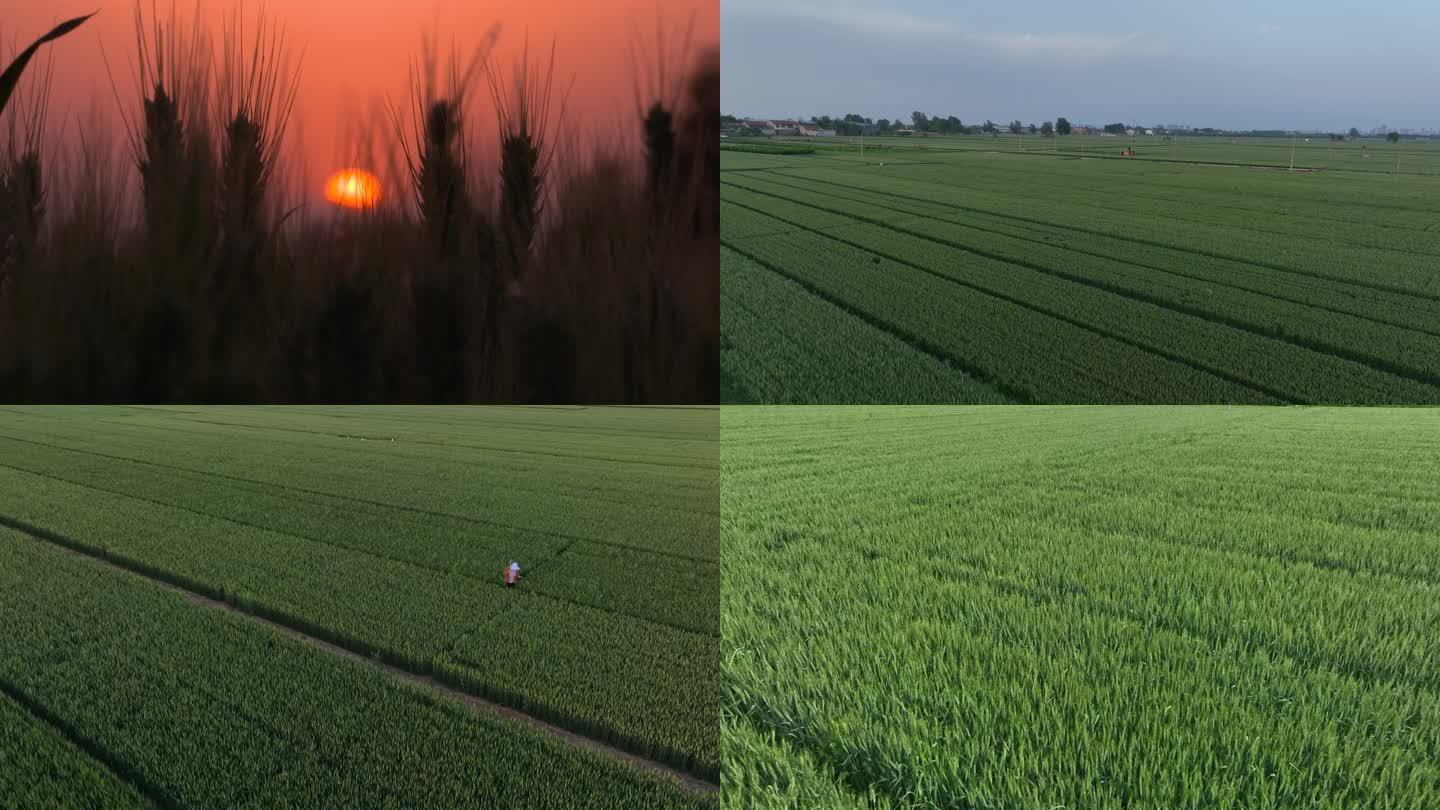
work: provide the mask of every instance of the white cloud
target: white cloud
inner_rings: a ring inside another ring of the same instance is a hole
[[[876,6],[840,0],[823,4],[806,0],[722,0],[722,15],[780,18],[816,22],[882,39],[912,44],[961,45],[986,49],[1001,55],[1022,60],[1090,64],[1109,61],[1124,55],[1133,55],[1146,45],[1140,33],[1034,32],[984,32],[968,30],[949,20],[923,17]]]

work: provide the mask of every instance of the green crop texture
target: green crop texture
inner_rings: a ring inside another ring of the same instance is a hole
[[[43,807],[143,808],[150,805],[141,795],[53,728],[31,714],[0,690],[0,777],[0,807]]]
[[[723,787],[726,805],[954,808],[1434,808],[1440,799],[1440,410],[1211,407],[851,407],[726,407],[722,415]]]
[[[719,709],[718,414],[715,409],[368,408],[8,408],[0,413],[0,526],[29,541],[79,552],[190,591],[482,698],[512,707],[576,733],[713,781],[719,772]],[[13,674],[30,700],[45,704],[31,689],[50,689],[45,660],[26,656],[34,668]],[[514,558],[525,576],[518,589],[503,588],[501,569]],[[68,709],[51,707],[56,722],[69,723]],[[526,767],[539,780],[547,773],[540,764]],[[277,722],[273,715],[255,713],[258,724]]]
[[[722,151],[758,154],[783,155],[794,155],[813,154],[815,149],[797,146],[787,146],[750,143],[734,143],[722,142],[720,147]]]
[[[64,733],[100,754],[156,804],[191,807],[284,806],[442,806],[643,807],[704,807],[658,777],[560,742],[518,724],[469,713],[455,705],[221,611],[196,607],[185,597],[6,529],[0,529],[0,622],[12,630],[0,637],[0,688],[36,706]],[[49,743],[61,755],[46,761],[66,769],[51,798],[73,798],[78,806],[102,786],[112,791],[99,806],[116,806],[134,797],[92,777],[96,767],[74,761],[72,750]],[[22,765],[45,754],[28,739],[5,736],[0,743],[0,763],[20,755]]]
[[[1117,139],[1081,138],[1049,138],[1021,154],[1011,138],[868,139],[864,157],[849,139],[804,139],[813,155],[721,154],[722,396],[726,402],[796,403],[905,402],[1424,404],[1440,403],[1440,207],[1440,146],[1410,142],[1361,153],[1357,144],[1309,144],[1298,149],[1297,172],[1272,170],[1283,145],[1257,138],[1235,145],[1204,138],[1142,148],[1136,160],[1101,153]],[[1409,171],[1383,173],[1367,170],[1399,156]]]

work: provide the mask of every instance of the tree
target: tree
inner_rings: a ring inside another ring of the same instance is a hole
[[[1125,124],[1121,123],[1112,123],[1110,124],[1106,124],[1103,128],[1105,132],[1120,135],[1125,134],[1127,128]]]
[[[995,133],[998,129],[997,125],[991,120],[987,119],[983,126],[982,131],[986,133]]]
[[[882,118],[875,122],[880,132],[889,131],[891,127],[891,121],[887,118]]]
[[[911,117],[913,128],[918,131],[928,131],[930,126],[929,117],[921,111],[913,111]]]
[[[1064,117],[1057,117],[1055,124],[1055,130],[1058,135],[1066,136],[1071,134],[1071,123]]]
[[[1012,134],[1020,134],[1023,127],[1022,123],[1018,120],[1014,120],[1009,125],[1009,129]]]
[[[1400,138],[1399,132],[1392,131],[1387,134],[1386,138],[1389,142],[1393,143],[1397,143]]]
[[[734,124],[738,123],[738,119],[732,115],[722,115],[719,121],[723,124]]]
[[[1037,133],[1037,126],[1032,123],[1028,125],[1029,133],[1033,135]]]
[[[960,119],[957,116],[951,115],[946,118],[948,129],[952,133],[962,133],[964,128]]]
[[[1361,135],[1358,129],[1359,128],[1351,127],[1348,132],[1348,136],[1353,139],[1357,138]]]
[[[1042,125],[1040,129],[1041,134],[1046,137],[1050,137],[1054,134],[1054,129],[1050,121],[1045,121]]]

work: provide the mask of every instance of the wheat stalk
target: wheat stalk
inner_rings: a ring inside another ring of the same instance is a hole
[[[558,114],[554,106],[555,45],[551,46],[549,58],[543,69],[538,63],[531,64],[528,41],[511,78],[514,86],[513,103],[503,91],[503,81],[494,70],[487,73],[500,133],[500,217],[499,230],[511,280],[524,274],[537,227],[544,210],[545,180],[553,158],[554,146],[550,138],[551,129],[563,115],[566,98],[561,99]]]

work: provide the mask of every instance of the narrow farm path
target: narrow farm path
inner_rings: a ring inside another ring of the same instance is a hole
[[[236,606],[204,595],[48,537],[19,522],[6,521],[5,525],[40,542],[44,542],[99,565],[142,579],[154,585],[181,595],[197,605],[227,612],[333,655],[373,669],[389,677],[427,690],[441,697],[456,701],[469,710],[522,723],[571,745],[589,750],[674,779],[686,790],[701,795],[719,793],[717,785],[663,763],[633,754],[596,739],[574,732],[512,708],[454,689],[430,677],[384,663],[336,645],[284,624],[248,612]]]

